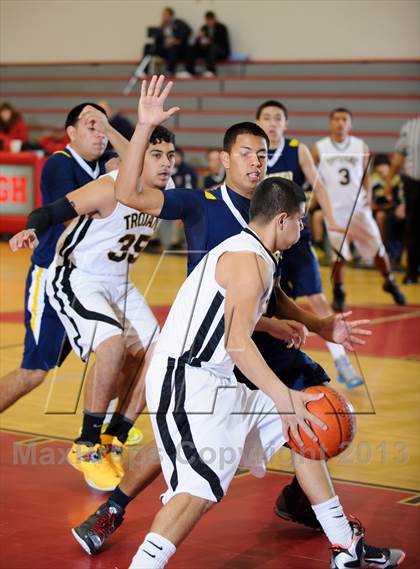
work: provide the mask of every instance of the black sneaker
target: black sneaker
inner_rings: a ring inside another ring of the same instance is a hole
[[[378,548],[364,543],[364,530],[359,521],[350,522],[353,532],[353,538],[349,547],[345,548],[339,545],[335,545],[331,547],[332,553],[333,551],[330,568],[333,569],[359,568],[372,569],[376,568],[391,569],[400,565],[405,560],[405,554],[402,550]]]
[[[407,285],[416,284],[418,283],[418,277],[416,276],[412,276],[408,274],[406,275],[405,275],[402,281],[402,283]]]
[[[391,294],[396,304],[401,305],[406,305],[406,299],[402,292],[400,290],[398,286],[395,281],[387,279],[384,282],[383,286],[383,290],[386,292]]]
[[[315,530],[322,530],[321,526],[318,521],[309,501],[304,493],[296,491],[290,484],[282,490],[276,501],[274,508],[274,513],[284,520],[298,523]]]
[[[99,552],[107,539],[122,524],[124,517],[124,510],[116,503],[109,501],[100,506],[97,511],[79,526],[72,529],[72,534],[80,545],[89,555],[93,555]]]
[[[333,300],[332,307],[334,311],[339,312],[344,312],[345,308],[345,302],[346,294],[342,285],[337,285],[334,287],[333,294]]]

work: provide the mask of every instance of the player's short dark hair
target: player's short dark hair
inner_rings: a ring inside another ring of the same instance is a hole
[[[153,131],[151,135],[149,140],[149,144],[155,145],[164,142],[171,143],[175,146],[175,135],[170,130],[163,126],[159,125]]]
[[[175,12],[173,8],[169,7],[165,7],[163,11],[169,12],[168,13],[172,16],[176,15],[175,14]]]
[[[216,19],[216,15],[215,12],[211,11],[207,11],[205,14],[205,19]]]
[[[330,112],[329,117],[330,119],[333,118],[334,114],[339,113],[345,113],[349,115],[351,119],[353,116],[352,112],[348,109],[344,107],[337,107]]]
[[[300,211],[301,204],[306,202],[305,194],[302,188],[294,182],[278,176],[266,178],[259,183],[252,197],[250,207],[250,220],[258,220],[264,223],[269,223],[276,215],[285,212],[289,217]]]
[[[80,114],[86,106],[91,106],[100,111],[107,116],[105,109],[99,105],[95,103],[90,102],[86,102],[78,105],[72,109],[70,111],[67,116],[65,123],[65,130],[70,126],[74,127],[77,123],[79,119]]]
[[[276,107],[283,111],[284,114],[286,119],[288,119],[288,111],[285,105],[280,102],[276,100],[268,100],[259,105],[257,109],[256,114],[257,121],[260,117],[263,110],[268,107]]]
[[[267,147],[269,144],[269,139],[267,135],[264,130],[253,122],[244,122],[233,125],[226,130],[223,141],[223,150],[229,153],[232,147],[235,143],[238,136],[242,134],[249,134],[258,137],[263,138],[267,143]]]
[[[184,157],[184,150],[179,146],[175,146],[175,152],[181,156],[183,159]]]

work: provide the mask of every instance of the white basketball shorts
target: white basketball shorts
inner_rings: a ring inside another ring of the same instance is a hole
[[[175,494],[186,493],[214,502],[220,501],[226,493],[239,465],[248,468],[256,477],[264,476],[266,464],[272,456],[285,442],[281,419],[272,400],[260,390],[252,390],[237,381],[235,377],[222,378],[202,368],[185,365],[182,361],[156,354],[153,358],[146,377],[146,398],[163,471],[168,490],[160,497],[165,505]]]
[[[343,244],[344,234],[330,231],[328,229],[328,235],[334,255],[335,260],[339,254],[344,260],[348,261],[351,257],[349,245],[350,241],[354,243],[363,259],[370,259],[378,255],[383,256],[385,251],[379,229],[370,209],[366,207],[355,211],[352,217],[349,228],[350,237],[346,237]],[[338,223],[344,227],[346,227],[348,220],[348,215],[345,220],[338,215],[336,217]]]
[[[139,341],[145,349],[152,343],[157,340],[159,329],[158,323],[146,301],[134,285],[124,277],[114,276],[93,275],[72,267],[57,266],[53,263],[49,269],[47,285],[47,291],[50,302],[61,320],[74,350],[82,360],[86,360],[90,352],[95,350],[103,341],[113,336],[124,334],[127,349]]]

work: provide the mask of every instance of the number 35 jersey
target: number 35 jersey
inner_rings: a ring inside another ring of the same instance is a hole
[[[93,275],[114,276],[126,276],[127,272],[138,257],[159,225],[160,220],[150,215],[146,214],[117,202],[113,211],[109,216],[102,218],[97,218],[87,215],[83,215],[73,221],[61,236],[56,249],[55,265],[73,266],[80,270]],[[117,172],[110,173],[115,180]]]
[[[350,213],[356,201],[356,210],[363,209],[366,203],[364,187],[360,191],[364,169],[364,160],[367,155],[364,149],[364,144],[362,140],[356,137],[350,136],[342,143],[337,143],[329,137],[325,137],[316,143],[319,159],[319,172],[327,188],[334,211],[337,215],[337,221]]]

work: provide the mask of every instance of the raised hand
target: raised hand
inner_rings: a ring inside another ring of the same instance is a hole
[[[173,81],[169,81],[164,88],[165,76],[161,74],[158,78],[155,74],[148,85],[146,80],[142,81],[141,88],[141,93],[138,106],[138,124],[151,126],[155,127],[163,123],[181,109],[178,107],[173,107],[165,111],[163,107],[173,85]]]
[[[365,344],[367,342],[359,336],[369,336],[373,333],[371,331],[360,327],[369,324],[370,320],[366,319],[362,320],[350,321],[346,319],[352,314],[352,310],[346,313],[336,314],[328,317],[324,319],[324,324],[318,334],[326,340],[340,344],[342,344],[348,351],[354,351],[354,344],[361,345]]]
[[[291,435],[299,446],[303,446],[303,442],[299,433],[299,429],[305,432],[313,441],[317,441],[317,437],[310,427],[310,422],[326,430],[327,427],[322,420],[309,412],[306,406],[310,401],[321,399],[324,395],[324,393],[313,395],[288,389],[289,400],[287,402],[283,396],[282,402],[275,402],[277,410],[280,414],[283,426],[283,431],[284,435]]]
[[[12,251],[15,252],[20,249],[26,248],[33,249],[37,246],[39,242],[35,232],[33,229],[26,229],[14,235],[9,241],[9,245]]]
[[[95,108],[90,105],[86,105],[81,112],[78,119],[85,123],[88,127],[93,128],[102,134],[106,135],[107,128],[109,127],[109,122],[107,116],[102,112]]]

